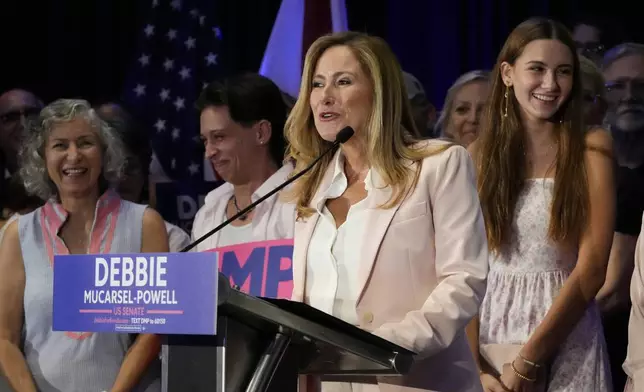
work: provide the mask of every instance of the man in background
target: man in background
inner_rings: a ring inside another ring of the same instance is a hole
[[[624,41],[625,34],[620,27],[619,21],[614,21],[609,17],[597,12],[597,16],[590,14],[580,15],[572,25],[573,38],[576,44],[579,54],[585,56],[600,66],[605,50],[611,47],[617,43]]]
[[[2,154],[7,173],[10,175],[17,171],[18,167],[18,153],[23,139],[24,127],[24,120],[29,117],[37,115],[44,105],[42,101],[32,93],[28,91],[20,89],[12,89],[0,95],[0,151]]]
[[[119,104],[112,102],[107,102],[98,107],[97,112],[102,119],[107,122],[115,133],[123,143],[128,153],[125,175],[117,190],[120,196],[125,200],[136,203],[149,204],[149,172],[152,156],[152,149],[150,143],[150,137],[144,128],[140,127],[133,117]],[[184,230],[166,221],[165,223],[168,235],[170,252],[178,252],[190,244],[190,237]]]
[[[19,151],[23,140],[25,120],[38,114],[44,105],[42,101],[31,92],[20,89],[13,89],[0,94],[0,224],[4,224],[14,215],[28,212],[40,206],[43,202],[36,197],[27,195],[21,179],[17,177]]]
[[[614,390],[619,391],[624,389],[626,377],[622,367],[626,354],[630,308],[629,288],[634,265],[634,255],[636,243],[640,231],[644,209],[644,45],[636,43],[624,43],[606,52],[602,64],[603,75],[606,83],[606,96],[607,109],[604,124],[611,132],[618,165],[616,178],[617,190],[617,212],[614,236],[605,283],[596,296],[597,302],[602,312],[603,322],[611,366]]]

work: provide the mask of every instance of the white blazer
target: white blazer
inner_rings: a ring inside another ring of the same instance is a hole
[[[465,326],[478,312],[485,293],[488,268],[488,248],[483,218],[475,183],[475,171],[469,154],[463,147],[455,145],[442,152],[424,159],[417,185],[401,203],[389,209],[376,208],[390,199],[392,192],[390,187],[386,186],[376,171],[372,173],[374,198],[370,196],[360,260],[353,261],[358,263],[358,295],[356,310],[361,328],[417,353],[416,362],[408,375],[400,377],[384,377],[378,379],[378,392],[482,392],[479,375],[465,335]],[[304,301],[308,247],[319,215],[315,214],[306,219],[298,221],[295,226],[293,269],[294,283],[292,300]],[[333,165],[329,165],[321,184],[313,198],[311,205],[315,204],[332,179]],[[446,142],[435,140],[424,142],[438,147]],[[306,387],[301,383],[301,391]]]

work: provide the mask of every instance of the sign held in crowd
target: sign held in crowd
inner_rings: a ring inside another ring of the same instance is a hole
[[[232,285],[239,286],[240,290],[253,296],[286,299],[290,299],[293,286],[292,259],[293,251],[293,239],[281,239],[240,244],[213,249],[208,252],[216,252],[220,253],[219,268],[222,273],[229,278]]]

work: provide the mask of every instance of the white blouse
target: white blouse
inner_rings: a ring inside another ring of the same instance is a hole
[[[322,197],[316,201],[316,209],[319,216],[310,241],[307,255],[305,301],[312,306],[344,321],[356,325],[358,324],[356,305],[358,297],[358,269],[361,245],[364,235],[366,221],[365,217],[370,191],[373,187],[371,180],[371,170],[367,175],[365,181],[365,188],[368,194],[366,198],[351,206],[348,212],[346,221],[338,227],[332,215],[326,206],[326,201],[341,196],[346,190],[348,186],[347,178],[344,172],[344,156],[339,150],[332,162],[335,166],[333,179],[329,187],[321,193]]]

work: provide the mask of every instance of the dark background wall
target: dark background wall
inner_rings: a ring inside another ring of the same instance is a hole
[[[92,100],[119,97],[128,67],[136,53],[137,38],[146,18],[146,12],[151,0],[42,0],[38,1],[5,1],[0,12],[0,30],[1,56],[0,91],[19,86],[34,90],[46,100],[62,97],[82,97]],[[350,28],[375,34],[388,40],[397,54],[404,69],[416,75],[425,86],[431,99],[440,106],[445,91],[460,73],[477,68],[490,68],[503,41],[513,26],[530,16],[550,16],[568,23],[585,11],[612,17],[613,33],[623,28],[631,40],[643,41],[639,12],[633,12],[634,2],[609,2],[610,9],[585,9],[584,1],[572,0],[566,1],[460,0],[438,1],[398,0],[346,0]],[[228,72],[258,69],[281,0],[208,0],[216,2],[217,17],[225,37],[221,57]]]

